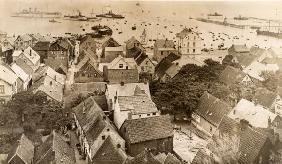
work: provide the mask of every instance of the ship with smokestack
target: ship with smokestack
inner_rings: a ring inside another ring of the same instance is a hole
[[[55,12],[41,11],[36,9],[38,8],[31,9],[33,8],[28,8],[30,9],[23,9],[22,11],[16,12],[11,15],[12,17],[16,17],[33,18],[60,18],[62,17],[62,13],[60,12]]]

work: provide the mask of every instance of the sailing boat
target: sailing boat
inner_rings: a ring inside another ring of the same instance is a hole
[[[140,35],[141,43],[142,44],[144,45],[147,44],[147,38],[146,40],[147,34],[146,29],[144,29],[141,36]]]

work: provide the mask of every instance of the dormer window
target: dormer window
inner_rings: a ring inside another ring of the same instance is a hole
[[[123,68],[123,64],[119,64],[119,68]]]

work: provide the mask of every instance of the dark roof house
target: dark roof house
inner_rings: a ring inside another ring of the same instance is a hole
[[[33,163],[34,151],[34,146],[32,142],[23,134],[22,134],[19,140],[17,141],[12,149],[8,155],[7,159],[7,163],[10,164],[31,164]]]

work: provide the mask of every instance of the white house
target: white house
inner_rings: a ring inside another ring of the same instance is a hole
[[[30,84],[31,84],[32,76],[28,74],[20,67],[15,63],[14,62],[11,66],[11,69],[15,72],[19,79],[21,79],[23,83],[23,90],[27,90]]]
[[[181,32],[176,34],[177,39],[178,49],[181,54],[186,54],[190,55],[201,54],[202,45],[201,44],[201,39],[198,33],[189,28],[184,28]]]

